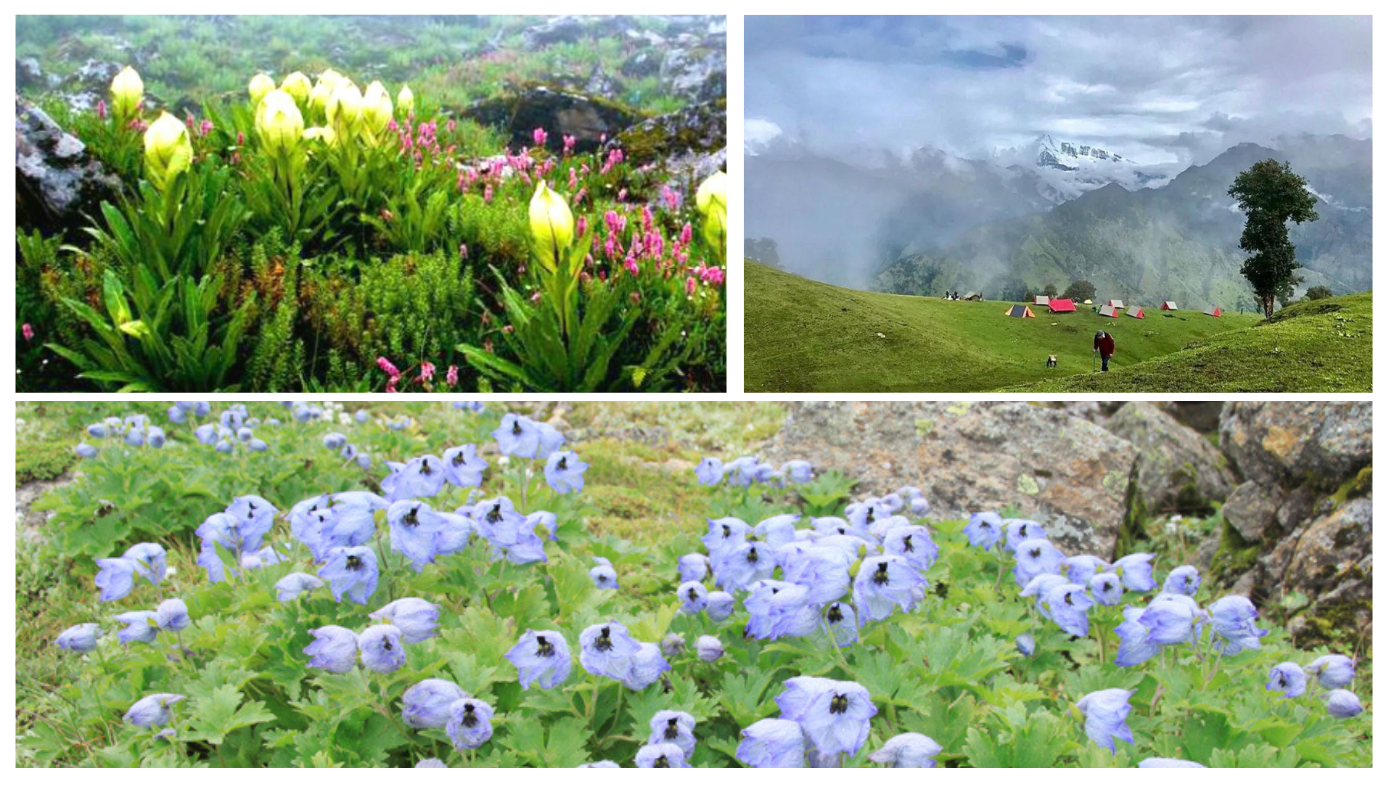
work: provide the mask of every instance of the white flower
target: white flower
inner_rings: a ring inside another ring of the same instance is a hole
[[[353,421],[351,417],[343,412],[338,415],[338,420],[339,424],[344,425],[351,425]]]

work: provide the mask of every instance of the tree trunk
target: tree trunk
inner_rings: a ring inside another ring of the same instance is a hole
[[[1263,312],[1266,318],[1271,317],[1274,312],[1275,302],[1275,295],[1262,297],[1262,302]]]

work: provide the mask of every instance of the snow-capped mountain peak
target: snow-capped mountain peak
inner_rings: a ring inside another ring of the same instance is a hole
[[[1036,165],[1066,171],[1075,171],[1090,163],[1099,162],[1124,162],[1135,165],[1124,157],[1101,148],[1066,141],[1056,142],[1049,134],[1042,134],[1030,145]]]

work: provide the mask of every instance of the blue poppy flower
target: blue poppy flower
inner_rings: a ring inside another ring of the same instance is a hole
[[[540,451],[540,432],[537,423],[529,418],[513,413],[508,413],[503,416],[499,427],[490,434],[496,441],[501,452],[507,455],[534,459]]]
[[[630,661],[630,669],[622,681],[625,686],[633,690],[642,690],[657,681],[661,674],[671,669],[659,646],[653,643],[641,642]]]
[[[251,428],[246,427],[242,427],[236,430],[236,438],[242,442],[249,442],[254,436]]]
[[[391,548],[411,560],[418,566],[432,562],[435,556],[436,535],[443,528],[444,520],[434,514],[430,506],[417,500],[409,499],[394,502],[387,511],[386,518],[389,525]]]
[[[1307,686],[1307,678],[1303,668],[1292,662],[1283,662],[1270,669],[1265,689],[1282,693],[1284,698],[1297,698],[1305,693]]]
[[[641,644],[630,636],[625,626],[618,622],[610,621],[589,626],[579,636],[580,651],[579,661],[585,670],[594,675],[623,680],[629,675],[635,657]]]
[[[811,482],[814,476],[813,467],[809,462],[801,460],[792,460],[782,465],[780,471],[787,482],[797,484],[805,484]]]
[[[776,567],[772,554],[764,544],[754,541],[749,541],[740,546],[713,557],[714,571],[718,586],[727,591],[742,590],[756,581],[768,578],[772,575]]]
[[[1145,592],[1155,589],[1157,585],[1153,577],[1153,569],[1152,562],[1155,555],[1148,553],[1137,553],[1128,555],[1117,560],[1113,564],[1113,570],[1121,579],[1125,588],[1138,592]]]
[[[1124,591],[1120,578],[1115,573],[1100,573],[1095,575],[1090,579],[1089,584],[1094,600],[1100,605],[1109,607],[1117,605],[1122,599]]]
[[[546,482],[556,493],[565,494],[583,490],[584,480],[583,474],[589,466],[586,462],[581,461],[573,451],[555,451],[549,455],[545,465],[544,473]]]
[[[379,571],[375,554],[367,547],[332,548],[328,553],[325,564],[318,570],[318,577],[330,583],[334,598],[340,603],[344,594],[357,603],[365,605],[376,589],[379,577]]]
[[[685,754],[677,745],[661,743],[651,743],[640,748],[635,757],[636,766],[640,768],[688,768]]]
[[[666,659],[674,658],[681,654],[685,648],[686,640],[684,636],[676,632],[669,632],[663,637],[659,643],[659,648],[661,652]]]
[[[95,561],[99,569],[95,579],[95,585],[100,591],[100,599],[104,602],[118,600],[129,594],[134,589],[134,579],[140,564],[135,560],[126,558],[97,558]]]
[[[445,478],[447,483],[457,487],[478,487],[482,484],[484,471],[489,463],[477,456],[476,446],[472,443],[445,450],[442,457]]]
[[[1111,566],[1104,560],[1091,554],[1066,557],[1063,563],[1069,581],[1081,584],[1088,584],[1095,575],[1105,572]]]
[[[695,615],[702,611],[707,605],[707,591],[704,585],[695,581],[689,581],[680,585],[677,591],[677,595],[681,602],[680,612],[690,615]]]
[[[127,626],[117,633],[121,644],[129,644],[133,642],[154,643],[158,635],[157,615],[150,611],[131,611],[114,616],[115,620]]]
[[[406,657],[400,629],[393,625],[385,624],[378,624],[366,628],[357,639],[362,665],[371,670],[382,673],[391,673],[405,665]]]
[[[759,462],[757,458],[752,456],[743,456],[723,465],[724,478],[729,484],[739,487],[745,488],[758,481],[759,473]]]
[[[822,624],[819,607],[810,601],[808,588],[800,585],[770,580],[762,580],[751,585],[752,595],[746,599],[745,606],[751,615],[746,627],[746,635],[761,639],[772,639],[809,636],[819,630]]]
[[[704,635],[699,637],[695,643],[695,648],[699,659],[706,663],[711,663],[720,659],[724,654],[724,649],[721,643],[716,637],[708,635]]]
[[[571,669],[571,657],[569,646],[561,632],[553,630],[527,630],[505,656],[518,670],[521,689],[528,689],[531,683],[537,682],[543,689],[551,689],[567,680]]]
[[[1308,675],[1317,677],[1321,686],[1328,689],[1344,688],[1352,682],[1355,677],[1355,662],[1347,656],[1336,654],[1331,654],[1315,659],[1305,670]]]
[[[882,549],[885,554],[899,556],[920,572],[927,571],[937,559],[939,549],[933,541],[927,528],[916,525],[898,526],[887,531],[882,543]]]
[[[476,522],[479,533],[496,548],[508,548],[519,543],[526,525],[526,517],[518,513],[510,499],[502,495],[496,498],[479,501],[473,508],[472,517]]]
[[[324,446],[330,450],[340,450],[347,442],[347,437],[343,434],[336,432],[332,432],[325,435],[322,440]]]
[[[823,612],[823,618],[833,642],[839,647],[845,647],[850,646],[858,640],[858,628],[855,611],[850,605],[839,602],[835,602],[828,605]]]
[[[471,697],[467,697],[454,702],[450,709],[451,717],[446,726],[446,730],[456,750],[466,750],[478,748],[491,738],[493,731],[491,720],[494,712],[490,705],[483,701]]]
[[[1198,626],[1205,615],[1191,599],[1183,595],[1161,595],[1155,597],[1138,620],[1149,632],[1149,640],[1154,643],[1165,646],[1189,642],[1193,640]]]
[[[1028,633],[1022,633],[1016,637],[1015,644],[1018,651],[1024,656],[1029,657],[1033,655],[1036,649],[1036,643],[1034,637]]]
[[[91,424],[86,427],[86,431],[89,436],[99,439],[105,439],[110,433],[106,424],[102,423],[95,424]]]
[[[854,527],[861,530],[868,529],[880,519],[889,518],[892,514],[892,510],[886,505],[881,504],[879,499],[871,498],[859,503],[849,504],[844,511],[848,522]]]
[[[804,767],[806,737],[800,724],[792,720],[778,719],[763,719],[742,730],[741,739],[736,752],[736,759],[750,767],[761,768],[779,768]]]
[[[735,599],[731,594],[720,590],[714,590],[708,594],[707,603],[705,611],[710,620],[716,623],[723,622],[735,612]]]
[[[166,437],[165,433],[160,427],[154,426],[150,426],[146,433],[146,441],[152,448],[159,449],[163,447],[166,441]]]
[[[439,759],[433,758],[421,759],[415,766],[415,768],[448,768],[446,764]]]
[[[829,536],[842,536],[854,538],[866,543],[875,543],[876,538],[865,529],[839,517],[819,517],[812,520],[813,528],[823,536],[819,541],[819,545],[824,545],[822,541]],[[856,549],[850,549],[855,553]]]
[[[1188,760],[1166,758],[1152,757],[1144,759],[1137,764],[1138,768],[1206,768],[1202,765]]]
[[[443,679],[432,678],[423,680],[408,688],[402,695],[402,715],[404,723],[410,728],[421,729],[444,729],[451,718],[451,706],[456,702],[468,697],[467,693],[454,683]]]
[[[1002,519],[997,513],[988,511],[973,514],[963,531],[968,538],[970,545],[988,550],[998,541],[1003,533]]]
[[[438,606],[419,598],[407,597],[395,600],[367,616],[380,624],[392,625],[400,630],[403,643],[410,644],[420,643],[435,636],[439,618]]]
[[[1331,716],[1338,719],[1346,719],[1354,717],[1362,712],[1364,708],[1359,699],[1354,693],[1344,689],[1335,689],[1328,693],[1325,700],[1326,709]]]
[[[230,441],[223,439],[216,443],[215,451],[219,453],[229,454],[234,452],[234,446]]]
[[[907,612],[915,607],[927,589],[927,581],[916,569],[899,557],[887,556],[863,558],[853,586],[854,603],[863,621],[883,620],[890,616],[896,606]]]
[[[1047,536],[1042,526],[1036,521],[1025,519],[1004,519],[1003,523],[1006,536],[1007,549],[1013,553],[1017,552],[1023,543],[1029,540],[1046,540]]]
[[[258,438],[253,438],[247,443],[247,447],[252,451],[257,452],[264,452],[268,447],[267,443],[263,440]]]
[[[187,422],[187,413],[186,409],[179,405],[183,402],[177,402],[169,407],[166,413],[168,421],[178,424],[183,424]]]
[[[1145,610],[1129,606],[1123,610],[1124,621],[1116,627],[1115,631],[1120,638],[1117,656],[1114,660],[1114,664],[1121,667],[1132,667],[1149,660],[1159,654],[1161,646],[1151,640],[1151,631],[1140,622]]]
[[[136,574],[153,584],[160,584],[164,579],[167,573],[166,550],[158,544],[145,542],[134,545],[123,554],[121,558],[134,560],[136,564]]]
[[[693,553],[679,557],[678,564],[680,582],[701,582],[706,578],[710,570],[710,563],[705,555],[698,553]]]
[[[722,481],[724,472],[722,460],[712,457],[704,457],[696,467],[695,473],[699,483],[706,486],[714,486]]]
[[[599,589],[620,589],[617,575],[609,560],[598,557],[593,559],[597,564],[589,570],[589,576],[595,586]]]
[[[783,572],[786,580],[807,587],[810,603],[823,604],[838,600],[847,594],[852,582],[850,571],[856,555],[836,548],[811,546],[791,550],[784,553],[782,561]]]
[[[135,702],[123,716],[124,720],[134,725],[144,727],[159,726],[168,722],[170,715],[169,711],[172,706],[185,699],[184,695],[168,693],[156,693],[145,697]]]
[[[1089,693],[1077,702],[1077,708],[1084,715],[1085,731],[1089,739],[1116,754],[1116,739],[1135,744],[1132,732],[1126,720],[1131,710],[1129,699],[1134,691],[1114,688]]]
[[[696,748],[696,740],[694,733],[696,722],[693,716],[687,712],[668,710],[663,710],[655,713],[650,722],[651,734],[648,741],[649,745],[672,744],[680,749],[685,759],[691,758]]]
[[[68,628],[61,633],[55,641],[55,646],[74,652],[83,653],[92,651],[98,646],[97,641],[101,631],[99,623],[82,623]]]
[[[324,586],[324,582],[316,576],[300,572],[296,572],[287,575],[274,584],[277,594],[277,599],[281,602],[288,602],[293,600],[303,593],[309,593]]]
[[[889,767],[900,768],[936,768],[935,756],[942,752],[942,746],[927,736],[917,733],[904,733],[892,737],[878,750],[868,755],[869,761]]]
[[[772,550],[796,540],[796,534],[795,525],[800,518],[800,514],[782,514],[767,518],[758,523],[752,530],[762,543]]]
[[[401,479],[402,484],[395,499],[408,498],[431,498],[438,495],[447,481],[444,460],[434,455],[424,455],[412,459],[406,463]]]
[[[359,409],[354,413],[353,418],[357,424],[364,424],[368,422],[369,418],[369,412],[363,409]]]
[[[752,528],[745,522],[732,516],[718,519],[708,519],[708,532],[701,539],[709,554],[714,565],[725,554],[746,544]]]
[[[1066,583],[1051,588],[1044,597],[1043,604],[1048,610],[1050,618],[1065,632],[1072,636],[1084,637],[1088,634],[1089,622],[1087,612],[1094,604],[1082,584]]]
[[[1258,613],[1253,603],[1245,597],[1232,595],[1223,597],[1209,606],[1212,628],[1217,637],[1213,644],[1222,654],[1230,656],[1238,653],[1244,649],[1259,649],[1259,640],[1267,634],[1268,630],[1258,628],[1254,622]]]
[[[785,681],[786,691],[776,698],[784,718],[797,721],[818,752],[825,757],[843,754],[854,757],[869,736],[871,718],[878,712],[866,688],[855,682],[815,679],[811,682],[802,676]]]
[[[310,657],[307,667],[325,670],[334,673],[346,673],[355,666],[358,652],[358,637],[353,631],[337,625],[329,625],[307,631],[316,638],[302,652]]]
[[[1064,555],[1048,541],[1043,539],[1029,539],[1019,543],[1015,550],[1016,564],[1012,572],[1018,586],[1023,588],[1035,577],[1042,574],[1059,574],[1064,560]]]
[[[133,428],[126,431],[124,438],[124,442],[131,447],[141,447],[144,443],[144,434],[142,430],[137,428]]]
[[[160,603],[156,609],[155,616],[158,627],[162,630],[167,630],[175,632],[180,632],[192,624],[186,604],[181,599],[171,598]]]
[[[1201,579],[1198,569],[1190,564],[1176,568],[1169,573],[1162,588],[1164,592],[1189,596],[1195,595],[1201,583]]]

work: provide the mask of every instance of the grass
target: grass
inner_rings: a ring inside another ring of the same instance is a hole
[[[1193,343],[1183,351],[1103,375],[1081,375],[1014,388],[1023,392],[1370,392],[1372,385],[1372,294],[1368,292],[1292,305],[1253,327],[1224,333]]]
[[[1156,304],[1145,304],[1146,319],[1102,317],[1081,307],[1075,314],[1051,315],[1032,306],[1036,319],[1019,319],[1003,316],[1011,302],[965,302],[858,291],[823,284],[746,261],[745,351],[747,392],[964,392],[993,390],[1035,383],[1086,380],[1103,376],[1091,372],[1091,339],[1098,330],[1110,330],[1118,343],[1113,367],[1119,370],[1172,355],[1192,344],[1252,327],[1258,316],[1230,313],[1217,319],[1195,312],[1179,312],[1167,318]],[[1203,389],[1199,377],[1180,381],[1189,387],[1167,388],[1154,383],[1150,389]],[[1049,354],[1058,355],[1059,367],[1046,370],[1045,361]],[[1370,345],[1368,320],[1365,345],[1369,364]]]

